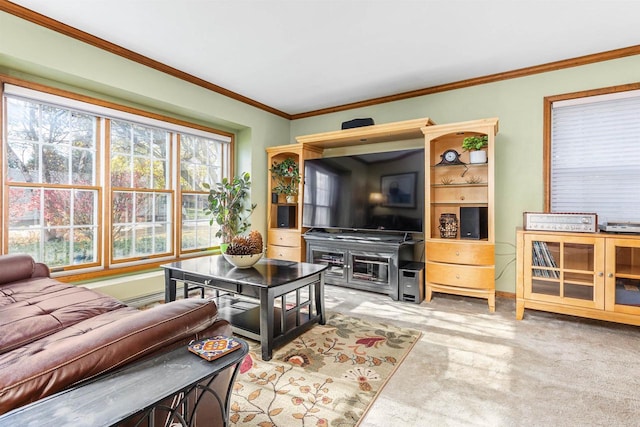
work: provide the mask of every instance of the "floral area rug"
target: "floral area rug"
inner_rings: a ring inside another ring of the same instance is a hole
[[[334,314],[325,325],[317,325],[287,345],[276,350],[271,361],[265,362],[260,358],[260,343],[251,343],[250,352],[243,362],[233,390],[230,417],[231,425],[269,427],[320,426],[343,427],[357,425],[377,395],[420,337],[421,332]]]

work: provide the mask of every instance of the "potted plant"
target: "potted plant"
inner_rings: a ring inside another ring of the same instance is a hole
[[[469,151],[470,159],[470,163],[487,163],[487,153],[482,149],[488,146],[488,135],[479,135],[477,136],[470,136],[463,139],[462,147],[463,151]]]
[[[224,253],[228,245],[236,235],[243,234],[251,225],[248,221],[249,217],[255,209],[256,203],[247,207],[247,201],[250,189],[250,173],[244,172],[241,176],[237,176],[230,180],[226,177],[214,185],[202,184],[205,188],[209,189],[208,204],[204,209],[204,213],[211,216],[210,225],[217,223],[220,227],[215,236],[222,239],[221,250]]]
[[[294,159],[289,157],[280,162],[274,161],[270,170],[272,177],[276,182],[276,186],[273,188],[273,192],[284,195],[287,199],[287,203],[293,203],[298,192],[298,187],[301,180],[298,163]]]

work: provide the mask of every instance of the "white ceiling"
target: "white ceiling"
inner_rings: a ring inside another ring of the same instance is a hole
[[[640,44],[640,0],[555,0],[551,1],[497,0],[89,0],[11,0],[17,4],[286,113],[296,114],[390,95]]]

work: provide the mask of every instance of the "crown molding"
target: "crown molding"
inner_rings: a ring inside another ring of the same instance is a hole
[[[220,94],[271,113],[290,120],[292,115],[279,110],[239,94],[177,69],[95,36],[23,7],[5,0],[0,0],[0,10],[54,31],[135,62]]]
[[[529,67],[459,81],[431,87],[389,95],[351,103],[295,114],[290,114],[264,104],[162,63],[50,18],[6,0],[0,0],[0,10],[109,52],[220,94],[289,120],[294,120],[365,107],[474,86],[527,76],[631,56],[640,54],[640,45],[632,46]]]
[[[629,47],[563,60],[548,63],[485,76],[468,79],[440,85],[367,100],[291,115],[291,119],[293,120],[370,106],[453,90],[527,76],[574,67],[636,55],[640,54],[640,44]]]

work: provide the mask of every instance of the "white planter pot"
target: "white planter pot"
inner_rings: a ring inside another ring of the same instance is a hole
[[[487,163],[487,155],[486,151],[482,150],[475,150],[469,152],[470,156],[470,163],[475,164]]]

